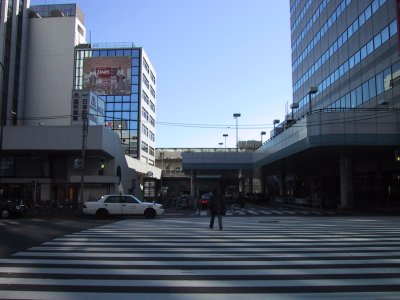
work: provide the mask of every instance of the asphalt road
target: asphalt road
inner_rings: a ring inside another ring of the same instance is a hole
[[[37,219],[30,220],[16,219],[3,222],[16,227],[14,233],[29,227],[28,232],[21,232],[20,240],[34,232],[42,237],[33,236],[23,245],[23,249],[10,257],[0,259],[0,299],[74,300],[131,299],[182,299],[203,300],[214,298],[221,300],[268,299],[350,299],[355,300],[400,299],[400,221],[397,217],[383,216],[322,216],[279,215],[227,216],[223,218],[224,230],[209,230],[208,225],[209,218],[205,216],[181,217],[163,217],[150,220],[140,217],[121,218],[102,220],[80,218],[59,220]],[[39,245],[44,237],[47,243]]]
[[[52,239],[83,230],[100,226],[117,221],[114,218],[98,220],[92,217],[78,216],[61,217],[29,217],[5,219],[0,219],[0,258],[8,257],[14,253],[20,251],[25,250],[33,246],[39,245]]]

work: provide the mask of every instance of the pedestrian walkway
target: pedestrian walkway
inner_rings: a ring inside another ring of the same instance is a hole
[[[393,217],[314,217],[300,216],[293,218],[278,216],[271,218],[259,217],[247,218],[224,217],[224,231],[207,229],[207,221],[199,217],[168,219],[127,219],[96,228],[65,236],[18,253],[7,259],[0,259],[0,299],[7,299],[172,299],[327,299],[400,299],[400,221]]]

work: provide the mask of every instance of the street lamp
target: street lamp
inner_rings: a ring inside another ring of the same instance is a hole
[[[310,87],[310,90],[308,94],[309,96],[309,112],[311,115],[312,110],[311,97],[312,94],[316,94],[318,92],[318,88],[317,86],[314,86]]]
[[[263,135],[266,135],[266,132],[265,131],[261,131],[260,135],[261,133],[261,146],[263,143]]]
[[[278,119],[274,119],[273,121],[274,131],[273,136],[277,135],[276,134],[275,127],[276,129],[276,124],[279,124],[280,122],[280,120]]]
[[[226,149],[226,139],[228,136],[228,134],[223,134],[223,136],[225,139],[225,151]]]
[[[224,143],[220,142],[219,143],[220,148],[222,148],[223,144]]]
[[[292,124],[294,121],[294,109],[298,109],[299,108],[299,104],[296,102],[297,103],[292,103],[290,107],[292,111]]]
[[[236,120],[236,152],[238,152],[238,146],[239,148],[238,139],[238,118],[242,115],[239,113],[234,113],[233,116]]]
[[[2,127],[6,126],[6,119],[7,115],[6,111],[7,107],[7,99],[5,99],[5,83],[7,76],[7,74],[3,64],[0,61],[0,66],[2,69],[3,73],[3,77],[2,90],[0,94],[0,145],[0,179],[2,176],[2,169],[3,149],[3,132],[4,128]]]
[[[88,112],[87,107],[83,107],[82,112],[82,138],[81,159],[81,173],[80,194],[80,200],[79,207],[82,207],[84,195],[84,187],[85,189],[84,182],[84,176],[86,168],[86,153],[87,145],[88,127],[89,123]]]

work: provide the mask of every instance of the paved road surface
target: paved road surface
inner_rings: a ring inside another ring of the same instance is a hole
[[[10,258],[0,259],[0,298],[9,299],[222,299],[400,299],[400,220],[395,217],[341,217],[333,216],[316,217],[297,216],[293,217],[224,217],[224,231],[207,229],[208,218],[161,218],[153,220],[139,219],[126,219],[59,238],[17,253]]]

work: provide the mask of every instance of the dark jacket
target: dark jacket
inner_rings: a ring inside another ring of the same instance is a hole
[[[217,195],[212,195],[214,196],[211,196],[209,201],[208,203],[208,207],[213,215],[224,215],[226,211],[225,207],[225,203],[223,198],[221,196]]]

